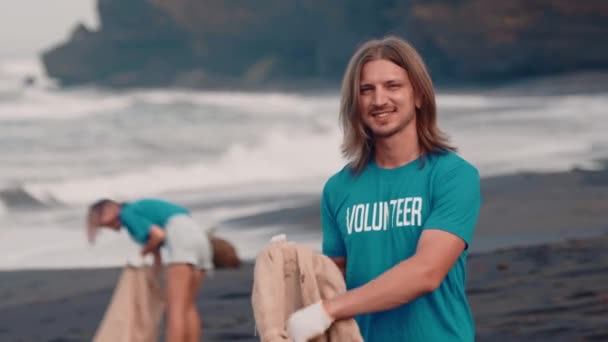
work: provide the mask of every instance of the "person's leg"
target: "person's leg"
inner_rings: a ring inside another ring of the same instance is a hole
[[[205,275],[205,271],[194,270],[191,285],[190,292],[189,305],[187,313],[187,342],[199,342],[201,337],[201,327],[202,323],[199,312],[197,308],[196,301],[199,291]]]
[[[200,341],[201,331],[201,325],[200,316],[196,307],[195,301],[205,274],[201,269],[213,269],[211,256],[206,255],[211,253],[208,239],[196,222],[189,216],[181,215],[173,218],[167,223],[167,246],[169,263],[177,265],[188,264],[188,271],[178,277],[180,285],[179,307],[175,309],[174,316],[181,321],[181,329],[184,330],[180,334],[182,341]],[[172,312],[169,308],[168,315]],[[170,317],[167,318],[170,324]]]
[[[166,338],[167,342],[182,342],[186,341],[187,330],[187,316],[190,305],[190,291],[193,279],[193,274],[197,273],[191,264],[174,263],[169,265],[167,275],[167,333]]]

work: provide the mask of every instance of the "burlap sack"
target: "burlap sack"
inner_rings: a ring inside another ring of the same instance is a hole
[[[257,255],[254,271],[254,282],[252,292],[252,303],[256,327],[261,342],[283,342],[292,341],[288,337],[286,331],[286,322],[291,313],[302,307],[315,303],[322,299],[329,299],[340,293],[345,292],[346,288],[342,273],[331,259],[313,251],[308,247],[289,242],[272,242]],[[312,340],[316,342],[364,342],[355,319],[347,319],[335,322],[325,334]]]
[[[97,330],[93,342],[157,342],[158,340],[160,326],[166,302],[164,292],[161,286],[161,278],[155,274],[150,266],[143,266],[139,267],[127,266],[122,273],[113,294],[111,301]]]

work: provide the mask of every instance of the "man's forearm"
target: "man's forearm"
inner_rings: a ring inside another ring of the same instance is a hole
[[[158,264],[162,263],[162,257],[160,252],[160,248],[158,248],[153,251],[153,253],[152,251],[155,263],[159,263]]]
[[[417,298],[434,290],[436,286],[432,272],[432,270],[425,266],[423,262],[413,257],[400,263],[365,285],[342,294],[332,299],[325,301],[324,305],[329,315],[335,319],[340,319],[353,317],[361,314],[382,311],[394,308]]]
[[[141,252],[142,255],[145,255],[149,253],[159,252],[159,249],[162,242],[163,241],[158,239],[152,238],[151,237],[143,248]]]
[[[149,234],[147,242],[143,248],[141,252],[142,255],[145,255],[154,251],[158,250],[158,249],[165,238],[165,234],[163,230],[156,226],[152,226],[149,231]]]
[[[161,253],[159,248],[158,248],[152,252],[153,254],[153,264],[155,268],[157,271],[161,269],[163,264]]]

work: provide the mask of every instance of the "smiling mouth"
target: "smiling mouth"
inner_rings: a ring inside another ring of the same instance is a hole
[[[391,111],[374,112],[370,114],[375,118],[382,118],[386,117],[391,114],[395,112],[395,110],[389,110]]]

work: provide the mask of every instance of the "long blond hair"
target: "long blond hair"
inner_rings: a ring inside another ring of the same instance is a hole
[[[350,60],[343,79],[340,109],[340,120],[343,132],[342,155],[349,160],[351,168],[358,173],[366,166],[372,156],[374,144],[371,132],[366,128],[361,119],[360,109],[358,107],[361,70],[366,63],[373,60],[384,59],[392,62],[406,70],[415,95],[421,99],[421,105],[416,111],[417,133],[421,151],[425,155],[438,152],[455,151],[455,147],[449,145],[447,136],[437,127],[437,114],[434,90],[430,76],[422,59],[415,49],[405,41],[396,37],[390,36],[380,40],[370,40],[363,44],[354,54]]]

